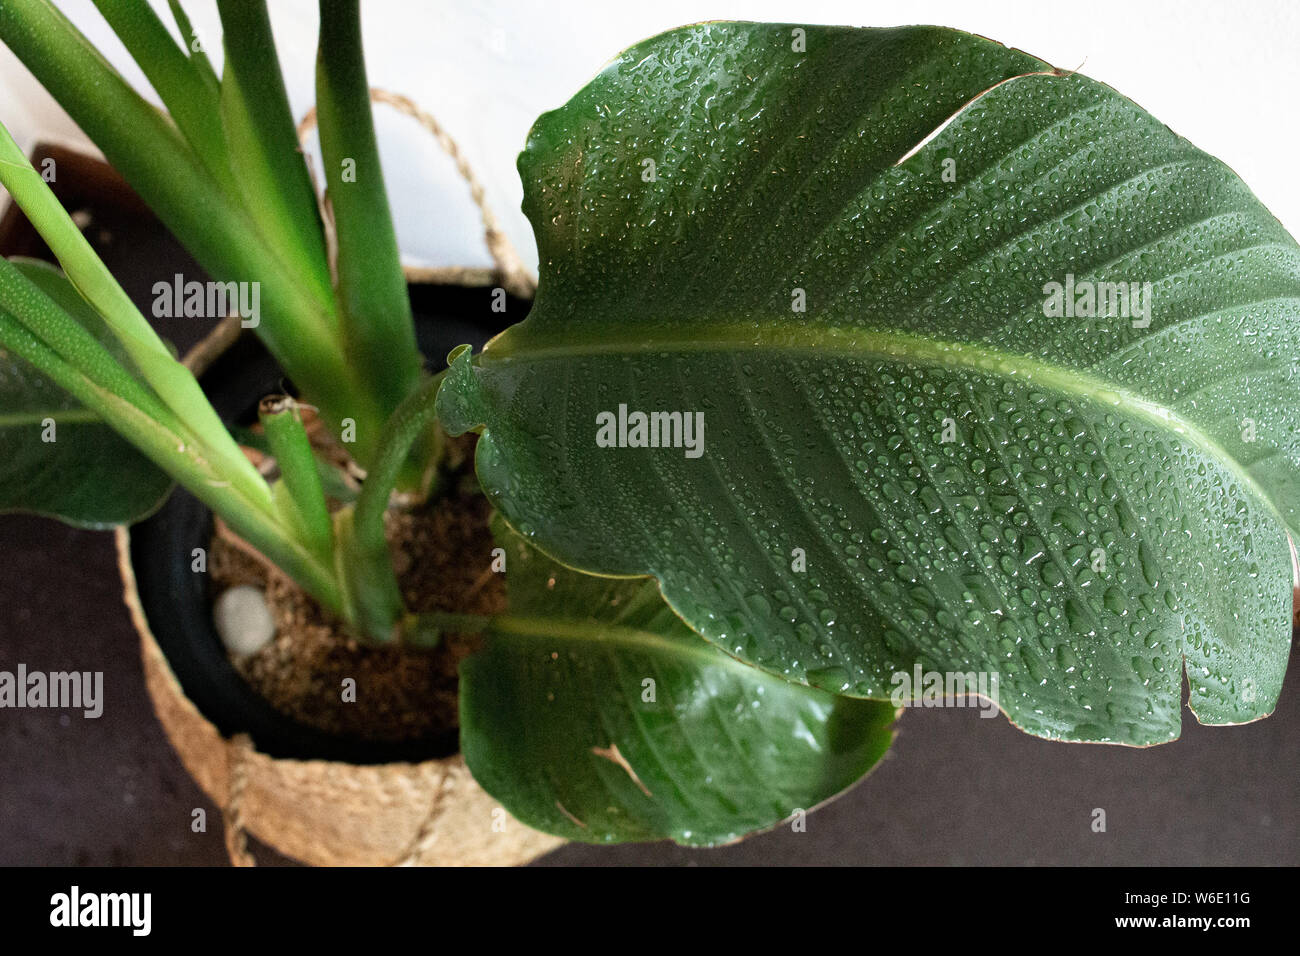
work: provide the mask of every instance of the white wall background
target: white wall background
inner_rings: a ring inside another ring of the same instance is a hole
[[[970,30],[1032,53],[1062,68],[1075,68],[1118,89],[1204,150],[1227,162],[1292,233],[1300,236],[1300,180],[1294,167],[1300,155],[1300,5],[1290,0],[1237,0],[1233,3],[1111,0],[1066,5],[1032,0],[917,0],[890,3],[829,0],[497,0],[493,2],[364,0],[364,30],[371,84],[406,94],[436,116],[458,142],[486,185],[489,200],[528,266],[537,264],[531,232],[519,209],[522,192],[513,163],[535,116],[561,104],[622,48],[664,29],[706,19],[744,19],[874,26],[933,23]],[[377,125],[404,258],[416,265],[488,265],[477,214],[451,163],[416,124],[379,107]],[[84,143],[85,139],[8,51],[0,47],[0,118],[25,148],[41,138]],[[316,4],[313,0],[270,0],[271,11],[295,116],[302,116],[313,103]],[[58,4],[130,80],[157,100],[89,0],[63,0]],[[219,71],[220,25],[213,0],[185,0],[186,7]],[[151,0],[169,24],[165,0]]]

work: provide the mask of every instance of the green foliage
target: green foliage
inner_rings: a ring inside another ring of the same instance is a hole
[[[1176,738],[1184,659],[1195,713],[1204,723],[1241,723],[1270,713],[1278,697],[1290,645],[1291,569],[1288,541],[1300,500],[1300,440],[1294,398],[1300,374],[1300,249],[1237,177],[1112,90],[976,36],[937,28],[808,28],[802,53],[789,26],[719,23],[677,29],[627,50],[566,105],[538,120],[519,163],[543,269],[531,315],[490,344],[475,363],[460,355],[440,397],[440,416],[453,433],[484,425],[477,467],[487,494],[516,527],[565,564],[605,574],[653,574],[682,618],[719,647],[767,671],[837,693],[886,698],[898,671],[999,673],[1002,708],[1019,727],[1049,738],[1148,744]],[[620,408],[703,414],[703,456],[676,448],[598,447],[598,422]],[[1136,283],[1131,315],[1054,309],[1049,284]]]
[[[271,488],[231,439],[194,380],[139,314],[2,128],[0,177],[66,269],[0,261],[0,438],[15,449],[0,464],[0,510],[31,510],[90,527],[139,519],[179,480],[366,641],[432,647],[449,631],[482,631],[484,644],[462,667],[461,744],[473,775],[523,822],[578,840],[723,844],[831,798],[870,770],[890,745],[900,674],[997,675],[998,705],[1023,730],[1054,739],[1149,744],[1177,737],[1184,666],[1196,715],[1207,723],[1240,723],[1268,714],[1278,698],[1290,643],[1291,538],[1300,526],[1300,434],[1293,400],[1300,377],[1300,248],[1234,174],[1109,88],[971,34],[931,27],[862,29],[715,22],[674,30],[626,50],[564,107],[540,117],[518,162],[542,263],[534,309],[476,357],[458,348],[438,378],[422,377],[371,116],[356,2],[323,3],[317,79],[322,150],[338,231],[334,272],[278,65],[265,4],[221,1],[226,64],[219,80],[201,49],[178,45],[151,9],[103,2],[102,9],[169,109],[149,107],[46,0],[0,2],[0,33],[214,275],[264,284],[266,344],[332,427],[353,418],[364,484],[358,494],[314,452],[293,401],[265,405],[258,444],[277,459],[282,479]],[[444,450],[433,414],[454,434],[478,429],[477,475],[502,516],[493,528],[507,561],[508,611],[495,617],[407,612],[393,570],[384,525],[393,488],[429,490]],[[181,34],[193,34],[179,2],[170,3]]]
[[[472,773],[520,821],[583,842],[643,841],[668,838],[689,846],[727,843],[820,804],[853,783],[878,761],[892,741],[893,707],[887,703],[846,699],[785,681],[742,664],[700,639],[664,603],[653,580],[595,578],[555,564],[498,520],[494,531],[505,554],[509,611],[489,623],[485,649],[463,664],[461,695],[462,748]]]

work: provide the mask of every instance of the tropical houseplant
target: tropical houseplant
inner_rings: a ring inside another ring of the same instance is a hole
[[[542,268],[532,312],[480,350],[420,356],[378,163],[356,2],[322,2],[317,94],[332,242],[298,148],[263,4],[222,2],[225,66],[219,79],[203,51],[181,47],[147,4],[98,4],[168,108],[148,107],[45,0],[2,0],[0,34],[216,280],[260,284],[257,334],[298,392],[261,404],[261,429],[234,433],[102,266],[11,140],[0,143],[0,181],[46,238],[64,274],[24,262],[0,265],[0,342],[10,454],[0,471],[0,504],[87,524],[128,523],[152,512],[174,478],[251,552],[272,562],[339,632],[379,653],[434,654],[472,633],[459,673],[459,748],[490,799],[456,821],[485,835],[507,830],[494,802],[534,829],[589,842],[669,838],[697,846],[727,842],[815,806],[860,778],[888,747],[898,706],[975,682],[1019,728],[1047,738],[1145,746],[1177,737],[1183,673],[1198,720],[1241,724],[1273,710],[1288,656],[1300,438],[1294,410],[1300,249],[1237,177],[1108,87],[974,35],[933,27],[866,29],[716,22],[671,31],[624,51],[566,105],[539,118],[518,161]],[[503,571],[505,607],[488,613],[414,607],[399,582],[401,517],[462,503],[469,432],[495,545],[460,557],[486,575]],[[326,802],[308,822],[281,819],[295,853],[325,821],[380,812],[365,801],[357,808]],[[399,788],[436,807],[452,774],[407,775]],[[228,798],[248,782],[224,766],[207,786]],[[416,819],[400,839],[427,847],[439,825]],[[266,789],[293,788],[299,764],[285,760]],[[105,453],[128,481],[101,481]],[[191,34],[180,4],[171,4],[180,35]]]

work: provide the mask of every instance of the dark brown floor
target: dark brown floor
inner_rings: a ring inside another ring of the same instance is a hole
[[[1272,718],[1240,728],[1202,728],[1191,721],[1181,741],[1148,750],[1049,743],[1018,732],[1002,719],[982,720],[971,710],[914,711],[904,714],[896,747],[874,774],[844,798],[810,816],[805,834],[784,829],[715,851],[692,851],[665,845],[604,848],[569,846],[545,858],[543,864],[1297,864],[1300,852],[1300,665],[1292,665],[1278,711]],[[221,865],[226,861],[218,815],[183,769],[160,730],[144,691],[135,635],[122,606],[111,537],[25,516],[0,516],[0,669],[11,670],[21,661],[34,670],[103,670],[106,708],[98,721],[46,711],[0,710],[0,864]],[[179,263],[176,271],[195,272],[169,238],[136,222],[107,222],[88,231],[133,297],[144,304],[161,263]],[[206,330],[193,320],[179,320],[161,330],[183,350]],[[208,833],[191,833],[191,812],[198,806],[208,810]],[[1094,807],[1107,811],[1107,833],[1090,831]],[[285,862],[260,846],[256,852],[262,864]]]

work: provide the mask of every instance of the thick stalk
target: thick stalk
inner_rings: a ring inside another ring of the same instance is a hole
[[[238,179],[257,201],[249,206],[249,212],[271,244],[285,253],[314,296],[321,301],[333,300],[329,267],[315,193],[300,147],[264,0],[219,0],[225,57],[220,96],[221,121],[229,144],[229,161]]]
[[[337,294],[343,338],[350,357],[370,391],[379,397],[388,415],[419,385],[422,362],[416,343],[412,316],[378,150],[362,46],[359,0],[322,0],[316,76],[318,126],[328,195],[337,228]]]
[[[272,396],[262,400],[259,407],[259,416],[271,450],[278,464],[284,493],[277,498],[281,508],[288,511],[287,516],[300,531],[304,541],[313,552],[326,561],[332,560],[333,546],[332,524],[315,456],[300,417],[297,402],[285,396]]]
[[[414,442],[434,419],[436,394],[444,372],[428,380],[399,405],[385,426],[383,440],[355,505],[340,512],[336,518],[340,545],[337,551],[340,575],[354,605],[354,615],[363,632],[373,640],[386,642],[395,639],[404,613],[404,605],[393,569],[384,529],[384,515],[397,480]]]
[[[212,66],[206,50],[202,48],[198,35],[179,0],[168,0],[168,4],[174,20],[183,38],[183,44],[189,49],[189,57],[199,75],[210,88],[219,91],[220,82]]]
[[[169,31],[148,3],[124,3],[119,0],[94,0],[97,8],[122,42],[162,100],[172,118],[206,169],[230,192],[236,185],[226,161],[226,146],[219,115],[219,87],[213,76],[176,43]]]
[[[122,398],[144,411],[157,421],[179,428],[179,420],[148,386],[131,374],[91,331],[77,320],[69,309],[80,302],[84,319],[98,318],[76,297],[76,293],[53,266],[29,260],[21,263],[0,258],[0,307],[67,363],[97,386]],[[45,269],[49,276],[46,282],[57,281],[70,299],[66,308],[50,296],[54,288],[37,285],[38,269]]]
[[[160,422],[116,393],[106,390],[63,360],[7,311],[0,310],[0,345],[36,368],[93,412],[228,522],[232,529],[258,549],[327,608],[337,613],[343,611],[343,595],[331,569],[311,553],[280,521],[276,514],[248,495],[242,483],[213,464],[169,424]]]
[[[150,386],[175,415],[204,440],[211,455],[221,463],[226,471],[250,478],[257,473],[232,440],[192,374],[175,359],[74,225],[42,177],[36,172],[6,130],[0,124],[0,180],[58,259],[69,281],[106,323]]]
[[[4,0],[0,5],[0,37],[59,102],[210,275],[224,282],[257,282],[262,306],[257,332],[293,382],[314,403],[337,436],[346,418],[355,420],[356,441],[349,448],[364,467],[368,462],[386,414],[364,389],[343,356],[328,273],[295,259],[290,250],[266,239],[248,209],[261,207],[264,199],[245,181],[238,195],[230,195],[208,171],[166,115],[143,100],[84,37],[48,0]],[[295,143],[292,158],[303,165]]]

